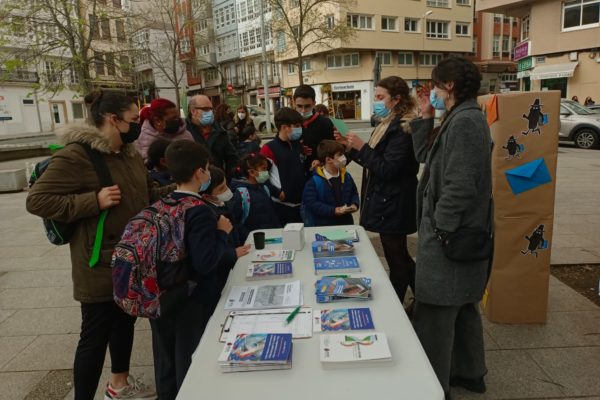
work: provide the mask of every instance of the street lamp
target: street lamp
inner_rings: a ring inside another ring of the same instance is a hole
[[[433,10],[428,10],[422,15],[420,19],[422,24],[423,33],[422,40],[422,47],[421,52],[423,52],[425,48],[426,25],[426,21],[425,23],[427,17],[433,14]],[[419,53],[416,62],[416,67],[417,65],[416,72],[416,79],[418,85],[419,80],[419,76],[420,54],[422,53]]]

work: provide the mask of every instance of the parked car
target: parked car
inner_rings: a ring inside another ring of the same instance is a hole
[[[562,99],[560,109],[560,122],[559,139],[564,140],[573,141],[578,148],[588,149],[600,147],[600,115],[594,111],[573,101]]]
[[[588,108],[598,114],[600,114],[600,104],[594,104],[596,105],[587,106],[587,108]]]
[[[257,128],[261,137],[266,137],[267,132],[266,129],[266,110],[260,106],[254,105],[246,105],[254,122],[254,124]],[[271,126],[271,130],[273,137],[276,131],[274,120],[274,111],[270,109],[271,113],[270,116]]]

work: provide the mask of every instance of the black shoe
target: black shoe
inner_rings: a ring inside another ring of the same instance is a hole
[[[477,393],[486,393],[486,386],[483,377],[471,379],[458,377],[451,377],[449,383],[451,387],[461,387],[469,391]]]

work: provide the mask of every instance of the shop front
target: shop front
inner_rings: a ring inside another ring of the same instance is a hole
[[[365,81],[361,82],[337,83],[331,84],[334,114],[335,118],[346,119],[369,120],[371,112],[371,104],[373,96],[373,85],[372,81]]]
[[[281,89],[279,85],[275,87],[269,87],[268,90],[269,103],[271,111],[277,111],[281,106]],[[264,99],[265,101],[264,92],[264,88],[258,88],[257,92],[257,96],[258,104],[264,108]]]

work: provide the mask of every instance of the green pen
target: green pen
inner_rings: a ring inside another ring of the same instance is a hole
[[[289,324],[295,317],[299,312],[301,308],[300,306],[299,306],[295,308],[286,319],[286,324]]]

